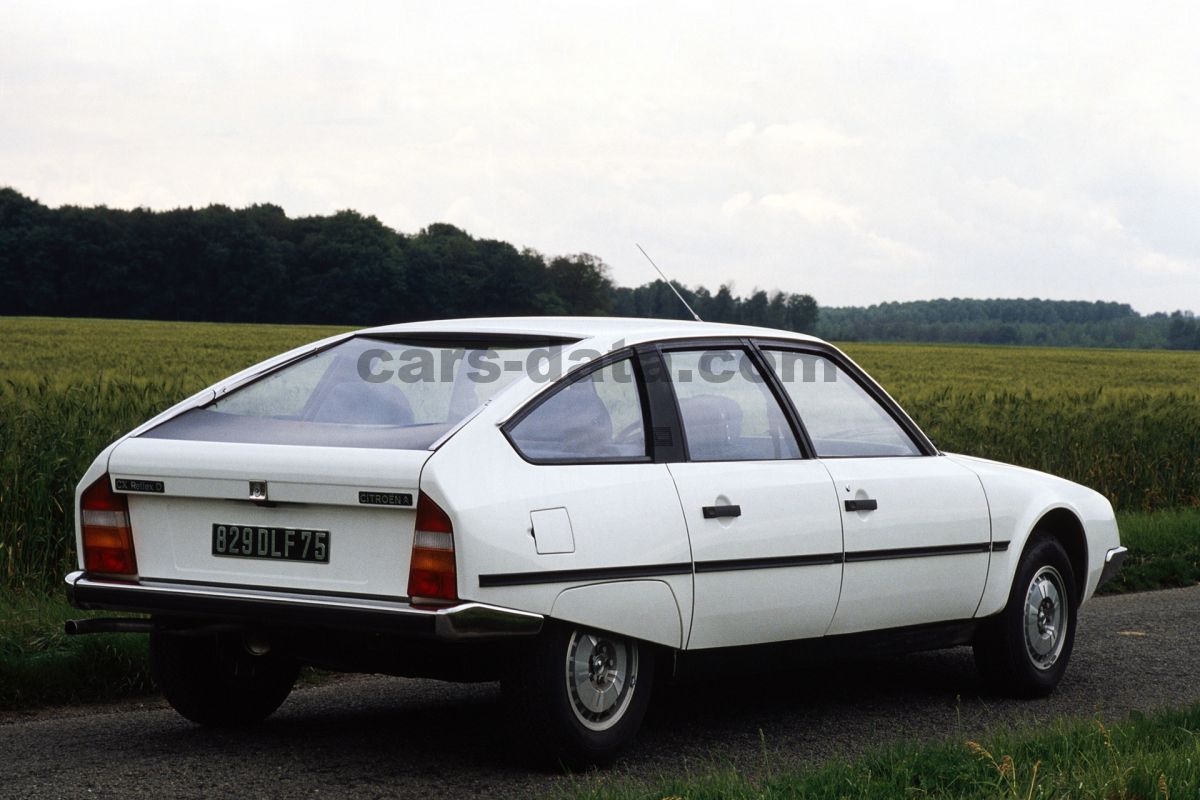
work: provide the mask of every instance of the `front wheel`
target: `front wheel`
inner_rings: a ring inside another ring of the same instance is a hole
[[[609,763],[633,740],[645,716],[653,680],[655,661],[653,648],[626,637],[570,625],[552,625],[528,648],[518,652],[502,684],[507,719],[512,740],[524,757],[539,764],[578,768]]]
[[[298,675],[299,665],[295,660],[247,642],[242,635],[231,633],[208,634],[155,630],[149,639],[152,671],[157,684],[172,707],[184,717],[201,725],[223,727],[236,727],[260,722],[276,710],[288,696]]]
[[[1018,566],[1008,602],[1004,610],[981,627],[974,643],[975,660],[982,675],[992,688],[1002,693],[1020,697],[1040,697],[1051,693],[1065,672],[1073,647],[1077,607],[1075,577],[1068,557],[1060,542],[1044,535],[1031,542]]]

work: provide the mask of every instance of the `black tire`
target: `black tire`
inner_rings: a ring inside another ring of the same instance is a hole
[[[637,640],[577,626],[551,623],[531,645],[518,651],[501,683],[511,743],[519,757],[539,767],[577,769],[608,764],[635,738],[645,716],[654,682],[655,648]]]
[[[262,655],[252,655],[243,644],[243,637],[238,634],[194,634],[154,631],[150,638],[151,665],[154,678],[170,705],[185,718],[202,725],[221,727],[235,727],[259,723],[274,712],[289,695],[299,672],[299,662],[271,651]]]
[[[1007,605],[1000,614],[987,620],[977,633],[974,643],[974,656],[979,671],[991,689],[1003,695],[1029,698],[1046,696],[1054,690],[1066,670],[1072,651],[1076,625],[1078,597],[1075,576],[1065,549],[1058,540],[1046,535],[1037,535],[1028,545],[1017,568]],[[1027,607],[1031,609],[1027,625]]]

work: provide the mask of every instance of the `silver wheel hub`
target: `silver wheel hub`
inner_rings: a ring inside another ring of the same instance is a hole
[[[1060,657],[1067,634],[1069,608],[1064,581],[1058,570],[1051,566],[1044,566],[1035,574],[1028,587],[1024,608],[1024,636],[1028,655],[1036,668],[1044,670],[1051,668]]]
[[[566,663],[566,686],[572,710],[579,721],[591,730],[605,730],[618,722],[628,707],[636,684],[638,664],[637,646],[621,638],[600,633],[575,631],[568,644]]]

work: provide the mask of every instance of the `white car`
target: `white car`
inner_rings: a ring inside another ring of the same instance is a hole
[[[67,576],[69,597],[78,608],[143,612],[148,618],[75,620],[69,631],[149,631],[153,668],[164,695],[182,715],[201,724],[259,722],[284,702],[300,666],[465,680],[501,680],[515,742],[529,755],[572,765],[604,763],[632,739],[642,721],[655,678],[715,655],[783,653],[780,643],[878,644],[914,649],[972,644],[982,674],[999,690],[1029,696],[1051,692],[1068,665],[1078,607],[1119,568],[1124,555],[1110,502],[1089,488],[1034,471],[939,451],[895,402],[840,350],[812,337],[772,329],[644,319],[508,318],[439,321],[381,327],[335,336],[276,357],[208,388],[134,430],[100,453],[76,491],[79,570]]]

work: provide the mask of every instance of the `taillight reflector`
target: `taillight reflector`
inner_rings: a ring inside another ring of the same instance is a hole
[[[452,524],[447,514],[423,492],[419,492],[416,514],[416,525],[411,556],[408,592],[414,603],[428,600],[452,602],[458,600],[453,531]]]
[[[81,523],[85,570],[92,573],[126,575],[136,575],[137,569],[126,497],[112,492],[107,473],[86,489],[81,496]]]

